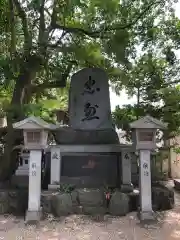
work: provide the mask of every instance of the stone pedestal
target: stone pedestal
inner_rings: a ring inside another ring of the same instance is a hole
[[[41,150],[32,150],[30,151],[29,170],[29,192],[28,205],[28,209],[26,213],[26,219],[25,217],[26,223],[37,221],[39,221],[40,220],[42,215],[41,214],[40,200],[41,192],[41,154],[42,154]]]
[[[133,186],[131,182],[131,157],[132,157],[130,152],[128,152],[122,151],[122,162],[121,160],[122,166],[121,164],[122,172],[122,178],[121,191],[126,192],[132,192],[133,190]]]
[[[152,202],[151,183],[151,173],[150,154],[150,150],[140,150],[140,180],[139,184],[140,190],[140,209],[139,216],[140,220],[154,220],[154,213],[152,209]]]
[[[51,162],[50,179],[50,185],[48,185],[48,189],[56,189],[58,188],[60,183],[61,169],[61,161],[60,148],[56,147],[52,147],[51,150]]]

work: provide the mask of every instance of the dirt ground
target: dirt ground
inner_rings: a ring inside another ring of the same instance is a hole
[[[98,219],[97,217],[83,216],[74,215],[59,219],[54,219],[50,216],[45,220],[40,223],[39,226],[25,226],[23,218],[18,218],[14,216],[6,215],[8,216],[0,216],[0,240],[31,240],[100,240],[151,240],[180,240],[180,193],[175,193],[175,197],[176,205],[174,209],[170,211],[161,212],[157,213],[157,222],[152,224],[140,224],[136,216],[136,213],[131,213],[125,217],[116,217],[106,216],[102,219]]]

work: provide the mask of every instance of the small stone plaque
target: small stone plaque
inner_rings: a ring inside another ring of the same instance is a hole
[[[148,142],[146,141],[151,142],[153,141],[154,133],[152,132],[147,132],[143,131],[145,132],[139,132],[138,135],[138,140],[142,142],[145,141],[143,142]]]

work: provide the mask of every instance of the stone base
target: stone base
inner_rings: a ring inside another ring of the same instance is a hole
[[[48,190],[56,190],[61,186],[54,184],[49,184],[48,186]]]
[[[15,173],[16,176],[20,175],[29,176],[29,169],[17,169]]]
[[[41,207],[39,211],[31,211],[27,210],[26,213],[25,220],[26,224],[38,223],[41,219],[42,220],[43,215],[42,213],[42,209]]]
[[[24,187],[28,187],[29,185],[29,176],[27,175],[13,175],[11,179],[11,182],[12,186]]]
[[[155,219],[155,215],[154,211],[139,211],[138,213],[138,217],[140,220],[141,221],[154,221]]]
[[[70,127],[61,127],[53,131],[53,133],[55,140],[57,144],[82,144],[119,144],[119,139],[117,133],[113,127],[111,128],[99,130],[77,130],[73,129]]]
[[[121,187],[121,191],[127,193],[133,192],[134,189],[133,184],[122,184]]]

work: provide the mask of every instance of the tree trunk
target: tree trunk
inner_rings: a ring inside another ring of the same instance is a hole
[[[0,168],[0,180],[3,181],[9,180],[14,170],[15,165],[16,167],[15,159],[11,159],[13,158],[12,154],[13,146],[14,146],[17,135],[13,128],[12,124],[17,121],[18,121],[22,120],[25,116],[23,110],[23,104],[28,102],[27,101],[26,95],[25,93],[25,89],[28,89],[28,85],[30,87],[32,79],[32,72],[25,72],[21,74],[20,75],[16,82],[11,103],[11,108],[7,113],[7,133],[5,139],[5,143],[4,156],[3,156]],[[30,101],[30,97],[28,100]]]

